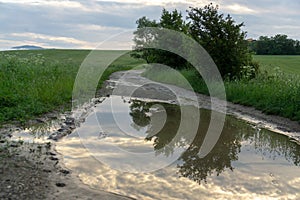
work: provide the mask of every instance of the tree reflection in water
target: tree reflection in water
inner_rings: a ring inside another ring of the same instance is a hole
[[[208,176],[215,172],[219,175],[221,173],[227,168],[233,171],[232,162],[238,160],[238,153],[240,152],[241,144],[241,138],[238,134],[234,134],[236,131],[235,127],[231,126],[226,120],[224,130],[215,146],[210,153],[203,158],[199,158],[198,153],[202,144],[207,131],[210,119],[210,112],[206,111],[201,111],[201,117],[198,132],[196,137],[186,152],[180,157],[181,164],[178,164],[180,174],[184,177],[187,177],[199,183],[202,181],[206,181],[207,176]]]
[[[130,115],[132,118],[134,123],[139,126],[141,127],[145,127],[149,125],[150,121],[150,119],[149,115],[146,114],[149,113],[149,109],[151,106],[150,104],[145,102],[134,100],[133,100],[130,106],[130,111],[131,109]]]
[[[270,158],[275,160],[278,157],[283,157],[292,164],[298,166],[300,165],[300,146],[290,141],[288,137],[283,135],[264,130],[256,129],[243,121],[227,116],[222,133],[218,141],[210,153],[203,158],[198,157],[199,151],[204,139],[209,125],[211,112],[207,110],[201,110],[198,132],[193,141],[188,141],[190,137],[181,138],[172,145],[174,146],[169,145],[172,140],[175,136],[179,127],[181,118],[180,113],[180,107],[168,104],[160,104],[165,108],[167,115],[167,119],[162,129],[156,135],[151,134],[151,119],[148,114],[150,108],[156,103],[147,103],[139,101],[133,101],[130,107],[131,111],[130,115],[135,123],[143,127],[148,127],[148,134],[144,139],[148,141],[152,141],[156,154],[164,154],[166,157],[173,153],[175,147],[184,146],[191,144],[179,159],[177,164],[179,175],[188,178],[198,183],[206,182],[207,177],[215,173],[219,175],[227,169],[234,171],[232,163],[237,160],[243,144],[249,145],[254,147],[256,153],[260,155],[264,158]],[[193,120],[191,115],[191,118],[185,118],[185,120]],[[188,109],[196,109],[192,107]]]

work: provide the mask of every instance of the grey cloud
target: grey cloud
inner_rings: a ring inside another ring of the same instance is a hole
[[[75,48],[81,48],[80,44],[65,43],[61,41],[54,41],[38,38],[15,37],[10,34],[15,33],[33,33],[56,37],[74,38],[87,44],[100,42],[110,36],[126,30],[134,29],[136,20],[142,16],[146,16],[152,19],[157,19],[160,17],[162,6],[156,5],[147,6],[142,4],[126,3],[107,1],[93,1],[73,0],[73,4],[69,4],[65,1],[59,6],[55,6],[55,3],[49,4],[41,4],[32,3],[28,4],[14,3],[0,3],[0,17],[1,25],[0,30],[2,37],[0,34],[0,48],[7,48],[15,41],[16,45],[25,42],[39,42],[46,45],[51,46]],[[299,32],[297,25],[300,18],[298,11],[300,8],[300,2],[297,0],[288,0],[284,1],[278,0],[255,0],[251,1],[237,0],[217,0],[216,3],[220,4],[220,8],[222,12],[231,14],[237,22],[245,22],[245,29],[248,33],[248,37],[257,37],[261,35],[273,35],[277,33],[287,34],[297,39],[300,39]],[[177,9],[181,11],[186,15],[185,11],[190,4],[178,3],[165,5],[169,9]],[[234,12],[232,8],[240,8],[238,7],[228,7],[234,5],[247,9],[256,11],[244,13],[240,12]],[[202,3],[207,0],[203,0]]]
[[[94,10],[82,10],[79,8],[67,8],[49,7],[41,5],[37,6],[22,4],[0,4],[0,10],[2,10],[0,17],[2,26],[1,27],[1,33],[33,33],[42,34],[60,37],[63,36],[68,37],[72,37],[89,42],[100,42],[110,36],[118,33],[122,31],[135,28],[135,21],[140,17],[147,13],[153,16],[158,15],[155,13],[160,13],[161,8],[155,6],[153,7],[147,7],[141,6],[139,7],[133,6],[134,9],[130,10],[130,5],[121,4],[101,3],[101,7],[108,8],[110,4],[115,10],[115,12],[102,12],[96,9]],[[89,30],[90,26],[104,27],[103,30]],[[5,40],[13,40],[13,37],[6,37]],[[60,45],[54,42],[50,42],[54,45]],[[121,9],[124,14],[120,15],[120,11]],[[3,42],[0,42],[0,49],[3,44]],[[67,44],[61,44],[64,48]],[[22,38],[16,38],[15,37],[16,41]],[[8,48],[6,46],[1,48]],[[125,7],[128,10],[124,10]]]

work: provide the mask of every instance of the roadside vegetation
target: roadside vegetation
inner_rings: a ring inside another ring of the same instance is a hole
[[[300,76],[290,74],[286,74],[278,69],[277,72],[270,75],[266,72],[259,73],[256,77],[250,80],[246,78],[233,80],[225,79],[224,83],[226,91],[226,96],[228,101],[248,106],[252,106],[268,114],[273,114],[300,121]],[[143,75],[152,80],[185,87],[182,83],[178,81],[178,75],[174,74],[170,70],[153,68],[149,67]],[[189,70],[180,70],[180,73],[185,77],[192,87],[195,92],[201,93],[206,95],[210,95],[205,83],[197,71]]]
[[[35,50],[33,51],[8,51],[0,53],[0,124],[5,122],[14,121],[24,122],[29,119],[47,112],[55,110],[61,111],[70,110],[73,86],[79,67],[84,59],[91,51],[83,50]],[[114,61],[101,77],[98,87],[108,78],[111,73],[122,70],[128,70],[138,65],[143,62],[132,58],[127,54]],[[109,51],[103,51],[104,57]]]
[[[187,80],[196,92],[209,95],[207,87],[199,73],[182,59],[170,54],[156,50],[142,48],[157,40],[155,39],[160,37],[156,34],[150,37],[148,32],[144,33],[143,28],[148,26],[172,29],[178,31],[182,32],[193,38],[206,49],[216,63],[224,81],[226,92],[227,100],[232,102],[254,107],[268,114],[274,114],[300,121],[300,57],[296,56],[292,57],[288,56],[254,56],[246,41],[246,33],[241,30],[242,24],[236,24],[230,15],[225,16],[218,13],[218,7],[210,4],[202,8],[191,8],[187,12],[187,21],[183,19],[182,14],[175,10],[171,12],[163,10],[159,21],[151,20],[145,17],[143,17],[137,20],[137,30],[135,33],[135,53],[131,56],[142,58],[148,63],[160,63],[165,64],[179,71]],[[153,80],[178,85],[184,87],[178,80],[171,70],[155,67],[148,67],[144,75]],[[261,38],[272,42],[276,40],[294,42],[285,36],[279,35],[271,39],[265,38]],[[283,49],[277,48],[279,54]],[[299,41],[294,41],[297,47]]]

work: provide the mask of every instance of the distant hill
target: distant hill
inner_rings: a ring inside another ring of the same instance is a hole
[[[42,47],[30,45],[22,45],[24,46],[20,46],[12,47],[12,49],[19,50],[37,50],[44,49]]]

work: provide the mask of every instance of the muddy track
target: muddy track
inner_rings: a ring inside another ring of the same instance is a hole
[[[0,130],[0,199],[131,199],[126,197],[102,191],[94,190],[83,184],[76,175],[64,167],[62,155],[55,151],[55,142],[40,144],[26,144],[15,142],[9,140],[11,133],[20,129],[13,125],[8,125]],[[141,76],[142,71],[132,70],[133,71],[119,72],[112,74],[109,80],[105,82],[104,87],[98,91],[97,96],[102,97],[109,95],[129,96],[135,98],[146,98],[176,104],[179,98],[188,104],[194,104],[206,109],[211,109],[211,101],[210,97],[200,94],[196,94],[198,102],[191,102],[190,98],[193,94],[193,92],[172,85],[157,83],[145,78]],[[260,128],[265,128],[282,134],[287,135],[300,144],[300,123],[279,116],[267,115],[253,108],[222,101],[215,99],[221,105],[215,107],[215,111],[226,113],[247,121]],[[64,121],[60,127],[50,135],[54,139],[58,139],[68,134],[81,122],[88,112],[89,108],[100,102],[97,99],[85,107],[83,114],[77,119],[73,118],[71,113],[65,114]],[[54,113],[35,120],[35,122],[44,123],[49,120],[53,120],[58,113]],[[221,106],[227,104],[226,110]]]
[[[123,96],[129,96],[139,98],[146,98],[167,101],[171,103],[175,103],[178,102],[178,98],[182,98],[181,102],[185,102],[188,104],[196,105],[202,108],[211,110],[212,109],[210,97],[202,94],[196,94],[199,102],[192,102],[193,92],[176,86],[167,84],[154,82],[142,76],[142,70],[132,70],[130,71],[114,73],[106,83],[106,87],[99,91],[102,94],[111,95],[111,94]],[[300,122],[291,120],[283,117],[272,115],[268,115],[254,108],[232,103],[214,98],[217,105],[214,106],[214,110],[218,112],[226,112],[226,114],[232,115],[240,119],[242,119],[260,128],[264,128],[276,132],[289,136],[295,140],[300,144]],[[223,105],[227,105],[225,110]]]

